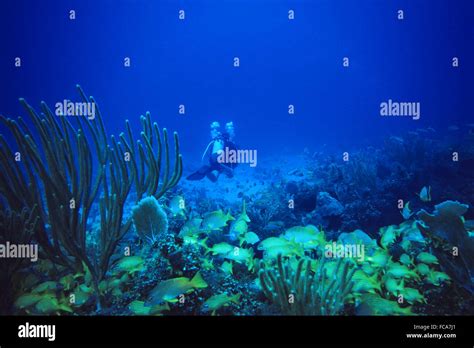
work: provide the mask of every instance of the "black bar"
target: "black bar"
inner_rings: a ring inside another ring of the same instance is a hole
[[[0,347],[7,347],[11,345],[40,344],[71,344],[130,345],[134,346],[148,344],[184,344],[188,345],[205,344],[217,344],[221,345],[236,344],[284,344],[292,346],[299,344],[398,344],[435,345],[442,344],[451,346],[459,344],[473,346],[474,338],[473,317],[47,317],[31,316],[29,317],[0,317]],[[52,343],[46,338],[18,338],[19,326],[28,323],[38,325],[55,325],[55,339]],[[436,334],[455,334],[456,337],[428,338],[408,338],[407,334],[431,335]]]

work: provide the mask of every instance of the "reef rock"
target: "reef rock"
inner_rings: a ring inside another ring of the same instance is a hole
[[[316,208],[318,215],[324,218],[334,216],[338,216],[342,215],[344,211],[344,207],[338,200],[333,197],[327,192],[320,192],[317,196],[316,204]]]
[[[421,210],[417,215],[422,222],[417,224],[419,229],[423,235],[431,240],[436,255],[440,261],[440,263],[447,273],[462,286],[474,294],[474,238],[470,237],[465,225],[462,217],[467,211],[469,206],[458,202],[449,200],[435,206],[434,214],[429,214],[425,210]],[[453,255],[454,247],[458,249],[458,255]]]
[[[294,191],[295,211],[299,213],[309,213],[313,211],[316,207],[316,201],[317,199],[315,191],[316,191],[314,187],[306,184],[299,184],[296,189],[293,184],[289,184],[291,185],[286,187],[287,192]]]

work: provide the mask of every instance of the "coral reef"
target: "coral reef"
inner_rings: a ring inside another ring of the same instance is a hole
[[[471,138],[456,145],[456,150],[464,154],[457,162],[448,157],[453,153],[445,150],[453,147],[453,140],[448,136],[435,135],[432,129],[422,129],[397,137],[389,137],[381,148],[370,147],[349,152],[347,161],[343,161],[341,155],[322,151],[309,155],[305,155],[304,167],[312,173],[304,176],[303,181],[314,183],[315,193],[327,192],[341,203],[344,209],[339,226],[335,225],[334,230],[350,231],[359,228],[371,232],[382,226],[399,221],[399,212],[395,209],[387,209],[399,199],[407,200],[422,187],[430,184],[438,202],[455,198],[463,202],[471,202],[474,195],[474,172],[468,169],[474,155]],[[414,200],[411,207],[416,210],[428,207],[422,202]],[[313,219],[308,223],[319,224],[317,220]],[[302,186],[301,181],[295,180],[297,186]]]
[[[22,100],[31,120],[1,118],[9,133],[0,137],[0,243],[39,243],[39,262],[33,263],[13,259],[2,263],[2,313],[44,315],[405,315],[473,314],[473,222],[470,208],[474,192],[472,172],[467,169],[474,152],[468,147],[461,162],[442,165],[442,175],[435,175],[432,162],[445,155],[446,143],[417,135],[390,138],[380,149],[371,148],[350,152],[348,162],[324,149],[311,153],[308,148],[300,155],[258,161],[262,164],[253,171],[243,169],[232,178],[220,178],[218,184],[199,182],[180,182],[182,163],[177,134],[174,135],[174,161],[168,143],[168,133],[152,122],[149,112],[140,118],[142,132],[139,139],[134,138],[131,124],[126,121],[126,131],[116,138],[107,136],[100,112],[95,120],[56,118],[43,102],[41,115]],[[78,88],[83,100],[98,105]],[[453,197],[470,205],[448,200]]]

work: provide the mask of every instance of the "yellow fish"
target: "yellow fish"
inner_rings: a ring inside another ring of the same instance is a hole
[[[302,245],[295,243],[289,243],[282,245],[278,246],[278,245],[271,247],[267,248],[264,252],[264,258],[267,259],[276,259],[279,254],[283,256],[298,256],[302,257],[304,254],[304,249]]]
[[[438,264],[439,262],[437,258],[433,255],[429,253],[425,252],[422,252],[418,254],[416,258],[418,262],[424,263],[427,264]]]
[[[401,295],[402,295],[404,300],[411,304],[414,304],[415,302],[426,303],[426,299],[425,298],[417,289],[411,288],[405,288],[401,291]]]
[[[411,247],[411,241],[409,240],[404,238],[400,243],[401,248],[406,251],[408,251]]]
[[[91,296],[91,290],[86,287],[87,288],[81,287],[83,288],[79,287],[75,289],[73,293],[74,297],[74,301],[73,305],[77,307],[79,307],[83,305],[88,301]],[[114,292],[120,294],[121,294],[120,289],[116,289],[119,290]]]
[[[238,239],[242,236],[246,234],[248,230],[248,226],[247,223],[251,221],[246,212],[246,209],[245,200],[243,200],[242,207],[242,211],[238,218],[234,221],[231,223],[228,235],[232,241],[234,241]]]
[[[193,236],[191,235],[199,234],[200,230],[200,226],[202,222],[202,218],[194,218],[187,220],[181,229],[179,234],[177,235],[182,238],[185,236]]]
[[[202,228],[208,230],[219,230],[224,227],[227,226],[228,221],[236,220],[229,214],[231,213],[224,214],[222,210],[216,210],[218,211],[211,212],[204,215],[202,223]]]
[[[372,277],[368,277],[363,271],[359,270],[354,273],[352,280],[354,284],[352,291],[355,293],[375,293],[375,289],[376,290],[381,293],[381,288],[379,283],[377,279],[378,275],[374,274]]]
[[[207,252],[212,252],[212,255],[224,255],[234,250],[236,247],[224,242],[222,242],[220,243],[215,244],[210,248],[208,248]]]
[[[402,289],[403,291],[404,285],[404,280],[402,279],[403,280],[399,283],[397,283],[396,279],[390,277],[386,277],[385,282],[384,280],[384,285],[387,292],[395,296],[397,296]]]
[[[251,221],[246,212],[246,205],[245,200],[243,200],[242,209],[241,215],[238,218],[238,220],[242,220],[248,223],[249,222]]]
[[[39,314],[57,314],[60,312],[67,312],[72,313],[73,311],[69,306],[59,303],[59,302],[56,297],[50,296],[46,296],[36,303],[35,308],[36,312]]]
[[[168,207],[171,212],[174,216],[185,216],[185,201],[183,197],[179,195],[177,195],[170,200]]]
[[[240,263],[244,263],[248,266],[248,270],[252,270],[254,266],[253,257],[254,253],[253,249],[236,248],[232,251],[231,251],[224,256],[226,259],[234,261],[240,264]]]
[[[287,239],[287,240],[295,242],[304,244],[309,243],[317,244],[324,241],[324,233],[321,233],[316,226],[312,225],[305,226],[296,226],[289,229],[283,233],[283,238]]]
[[[413,265],[413,259],[408,255],[404,253],[404,254],[401,255],[399,259],[400,263],[406,265],[406,266],[410,266]]]
[[[411,307],[401,308],[396,301],[392,301],[382,298],[378,295],[374,294],[364,294],[361,299],[360,303],[355,312],[359,315],[414,315],[411,311]]]
[[[381,268],[385,267],[389,260],[389,257],[386,250],[380,249],[379,249],[371,256],[367,257],[367,259],[373,267],[377,268]]]
[[[363,272],[370,276],[371,276],[376,273],[377,269],[373,267],[368,262],[364,262],[361,266]]]
[[[425,276],[429,274],[430,270],[429,266],[423,263],[418,263],[416,267],[419,274]]]
[[[212,261],[206,258],[202,258],[201,261],[202,261],[201,266],[203,269],[208,270],[212,270],[214,269],[214,265]]]
[[[198,271],[195,276],[191,279],[184,277],[180,277],[167,280],[161,282],[152,290],[148,301],[145,302],[145,305],[150,307],[156,305],[162,304],[164,302],[169,302],[173,303],[179,301],[176,297],[192,292],[197,288],[206,288],[208,285],[204,280]]]
[[[27,308],[31,306],[36,304],[38,302],[43,298],[43,296],[38,294],[28,293],[29,294],[24,294],[19,297],[15,300],[14,305],[17,308],[22,309]]]
[[[270,248],[286,246],[287,245],[291,243],[287,240],[282,238],[276,237],[269,237],[264,240],[259,244],[257,249],[260,250],[266,250]]]
[[[64,288],[64,290],[69,291],[71,288],[74,282],[74,278],[73,274],[68,274],[60,278],[59,282]]]
[[[230,232],[226,235],[229,236],[232,241],[235,241],[247,233],[248,229],[248,227],[247,222],[239,218],[231,223],[229,231]]]
[[[32,293],[41,293],[51,291],[56,291],[58,288],[58,283],[54,281],[47,281],[45,282],[44,282],[35,287],[32,291]]]
[[[126,256],[121,259],[115,264],[115,271],[118,272],[123,272],[134,273],[143,270],[144,266],[144,260],[142,257],[138,256]]]
[[[357,229],[352,232],[348,233],[341,233],[338,238],[337,242],[341,244],[349,245],[364,245],[365,251],[366,249],[366,254],[371,254],[372,250],[377,248],[377,242],[368,235],[362,230]]]
[[[395,228],[395,226],[391,225],[390,226],[384,227],[380,229],[381,235],[380,243],[383,248],[386,249],[392,244],[394,243],[397,236],[397,232]]]
[[[206,242],[208,238],[200,239],[199,238],[197,235],[191,236],[188,235],[183,237],[183,243],[188,244],[192,244],[199,245],[203,247],[207,250],[208,248]]]
[[[132,302],[131,302],[128,307],[131,312],[136,315],[143,315],[141,316],[150,315],[161,315],[161,312],[165,311],[170,310],[169,304],[167,302],[163,305],[158,305],[150,307],[146,306],[144,301],[140,301],[136,300]]]
[[[419,279],[419,277],[417,273],[403,265],[397,262],[393,262],[388,265],[388,270],[385,272],[390,276],[396,278],[412,278]]]
[[[426,186],[422,188],[419,194],[417,194],[419,197],[423,202],[427,202],[431,201],[431,188],[430,186]]]
[[[224,306],[227,306],[232,302],[238,305],[241,294],[238,294],[231,296],[228,295],[224,293],[222,294],[215,295],[206,300],[203,306],[205,311],[212,311],[212,315],[215,315],[215,312],[219,309]]]
[[[220,268],[224,273],[233,274],[233,267],[231,262],[225,261],[221,266]]]
[[[240,239],[240,244],[241,246],[244,242],[248,244],[253,245],[260,241],[260,240],[257,234],[253,232],[247,232],[244,236],[244,237]]]
[[[450,279],[450,278],[446,273],[442,272],[434,271],[430,271],[427,276],[426,279],[427,282],[434,285],[439,286],[442,282],[451,280]]]

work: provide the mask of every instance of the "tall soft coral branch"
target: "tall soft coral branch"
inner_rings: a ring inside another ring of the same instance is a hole
[[[19,212],[8,210],[0,210],[0,244],[5,245],[9,243],[19,246],[29,243],[38,223],[38,219],[35,206],[31,211],[26,208]],[[15,282],[13,278],[16,273],[22,269],[28,267],[29,263],[25,258],[7,258],[0,261],[0,292],[2,295],[0,301],[0,314],[4,315],[11,314],[12,298],[14,294]]]
[[[304,259],[300,259],[295,269],[291,267],[289,259],[284,260],[280,254],[277,259],[276,267],[268,267],[262,260],[260,264],[259,278],[261,286],[266,297],[279,306],[283,313],[289,315],[335,315],[339,314],[343,308],[345,301],[353,286],[351,279],[356,269],[351,267],[350,262],[340,259],[338,259],[334,274],[328,275],[325,266],[326,262],[324,256],[319,262],[316,270],[313,272],[311,268],[311,260]]]
[[[0,140],[0,170],[1,174],[0,199],[2,209],[9,208],[19,211],[25,207],[30,210],[37,206],[38,225],[33,236],[41,245],[43,250],[50,259],[75,271],[80,271],[84,263],[90,271],[98,294],[98,282],[103,278],[109,267],[109,261],[118,244],[131,225],[131,218],[123,222],[123,207],[133,186],[136,191],[136,202],[146,195],[152,195],[158,198],[178,183],[182,173],[182,160],[179,150],[178,135],[174,133],[175,148],[174,171],[170,178],[170,162],[167,130],[163,128],[163,141],[156,123],[152,124],[150,114],[141,117],[142,128],[141,139],[135,144],[129,123],[126,122],[128,137],[121,133],[119,142],[113,136],[108,140],[100,111],[93,97],[87,98],[80,86],[76,86],[83,100],[94,105],[96,112],[95,120],[77,118],[76,128],[66,117],[60,117],[58,122],[45,103],[41,103],[41,117],[24,99],[19,100],[27,111],[31,120],[30,127],[20,117],[17,121],[0,116],[0,121],[6,125],[15,141],[14,146],[21,155],[21,161],[15,161],[13,151],[1,135]],[[94,249],[86,244],[87,222],[93,203],[99,201],[100,219],[100,248]],[[131,160],[124,160],[127,151]],[[162,151],[165,158],[162,164]],[[157,148],[152,147],[156,141]],[[160,178],[163,182],[159,188]]]

